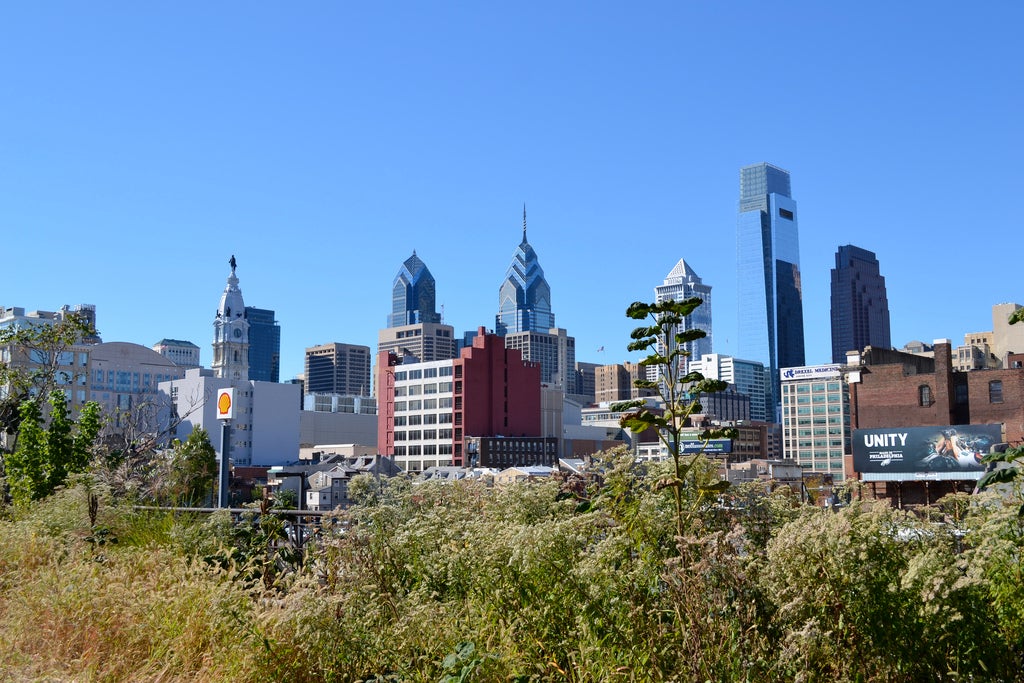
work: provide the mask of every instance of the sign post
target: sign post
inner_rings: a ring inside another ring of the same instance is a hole
[[[234,412],[233,389],[218,389],[216,400],[216,407],[217,417],[221,422],[221,449],[219,471],[218,498],[217,508],[230,508],[229,491],[229,479],[230,475],[229,466],[231,428],[230,423]]]

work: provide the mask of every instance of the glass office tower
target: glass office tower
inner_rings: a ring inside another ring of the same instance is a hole
[[[884,277],[880,273],[879,262],[873,252],[851,245],[845,245],[838,248],[835,258],[836,266],[831,272],[831,311],[832,363],[845,363],[847,351],[862,351],[867,346],[891,349],[890,326],[890,317]]]
[[[770,373],[770,405],[778,407],[780,400],[779,368],[805,365],[804,336],[796,202],[791,197],[790,174],[786,171],[765,162],[741,168],[740,174],[740,194],[737,239],[739,324],[738,337],[739,356],[764,363]],[[778,414],[773,421],[778,422]]]
[[[258,381],[279,382],[280,378],[280,335],[281,331],[273,310],[246,306],[245,311],[249,326],[249,379]]]

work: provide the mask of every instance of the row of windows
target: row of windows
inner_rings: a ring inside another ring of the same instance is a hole
[[[412,385],[395,386],[395,396],[400,397],[407,396],[428,395],[440,393],[451,393],[452,389],[452,382],[440,382],[436,383],[428,383],[420,385],[416,384]]]
[[[438,377],[452,376],[452,366],[444,366],[439,368],[428,368],[414,369],[406,371],[395,371],[394,376],[396,381],[401,381],[433,378]]]
[[[812,406],[794,408],[789,405],[785,410],[785,415],[794,415],[802,416],[811,415],[838,414],[842,413],[842,405],[820,405],[811,407]]]
[[[394,422],[394,426],[417,426],[423,424],[438,424],[438,422],[450,422],[450,414],[442,414],[440,415],[431,413],[421,415],[417,414],[407,415],[395,415]]]
[[[452,444],[427,444],[429,445],[394,446],[394,456],[445,455],[451,456],[452,452]],[[408,465],[408,469],[413,470],[419,470],[420,463],[410,463]],[[437,465],[436,461],[432,462],[428,462],[422,463],[428,467]]]
[[[842,387],[842,383],[838,381],[832,381],[828,382],[817,382],[809,384],[803,383],[800,384],[786,383],[782,385],[783,393],[799,393],[799,394],[824,392],[826,390],[830,392],[836,391],[840,391]]]
[[[417,399],[406,401],[396,401],[394,405],[396,412],[441,409],[450,409],[453,404],[453,400],[450,396],[434,399]]]
[[[441,429],[412,430],[404,431],[396,431],[394,434],[394,441],[406,441],[435,440],[451,440],[453,431],[449,428]]]

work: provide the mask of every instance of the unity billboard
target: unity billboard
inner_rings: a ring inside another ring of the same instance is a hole
[[[904,473],[912,475],[929,472],[952,472],[975,473],[985,470],[980,460],[988,454],[991,446],[1001,441],[1002,426],[997,424],[914,427],[871,429],[856,429],[853,433],[853,464],[856,471],[862,473]]]

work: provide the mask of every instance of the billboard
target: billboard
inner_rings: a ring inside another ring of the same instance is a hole
[[[990,446],[1001,441],[1001,424],[997,424],[914,427],[853,430],[853,470],[862,473],[905,473],[912,476],[932,472],[952,472],[975,473],[985,471],[980,459],[989,453]]]
[[[683,454],[690,454],[699,453],[703,450],[704,454],[726,454],[732,452],[732,439],[713,439],[708,441],[705,448],[704,441],[696,440],[682,440],[680,452]]]

